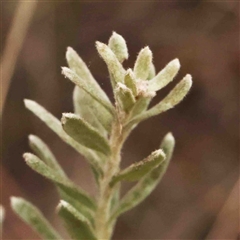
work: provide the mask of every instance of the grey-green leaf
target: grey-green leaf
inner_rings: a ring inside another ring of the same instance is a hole
[[[86,218],[87,218],[90,223],[94,226],[94,220],[93,215],[94,217],[94,211],[93,211],[86,206],[80,201],[79,202],[78,196],[77,194],[73,194],[73,191],[69,192],[69,188],[67,188],[63,186],[59,187],[58,188],[58,189],[61,199],[68,202],[69,203],[80,213]]]
[[[36,156],[30,153],[25,153],[23,156],[28,166],[32,168],[35,171],[54,183],[63,191],[70,196],[77,199],[83,204],[87,207],[92,210],[96,210],[96,206],[94,200],[86,193],[81,189],[80,189],[71,182],[67,180],[62,178],[58,173],[49,167],[42,161]]]
[[[65,76],[75,84],[89,94],[97,101],[103,106],[112,114],[113,114],[114,109],[111,103],[103,97],[102,98],[102,94],[98,93],[100,92],[94,88],[89,84],[82,78],[75,73],[75,72],[70,69],[66,67],[62,67],[62,74]]]
[[[134,66],[134,72],[137,79],[146,80],[148,80],[147,79],[149,75],[151,66],[152,58],[152,53],[149,47],[145,47],[140,51]]]
[[[192,85],[192,80],[191,75],[187,74],[174,88],[164,99],[150,109],[141,114],[134,118],[130,124],[137,123],[153,116],[155,116],[172,108],[176,105],[181,101],[182,101],[189,91]]]
[[[82,117],[89,123],[94,127],[97,128],[100,132],[104,134],[111,131],[111,128],[113,117],[106,109],[82,89],[76,86],[74,90],[73,97],[74,107],[75,113],[79,114]]]
[[[62,177],[61,181],[64,182],[64,181],[68,182],[70,181],[62,169],[57,162],[54,156],[50,150],[47,146],[41,139],[36,136],[30,134],[29,138],[29,142],[30,146],[35,153],[40,158],[38,161],[42,160],[52,169],[47,169],[47,171],[51,170],[50,171],[54,172],[53,169],[56,172],[51,175],[57,174]],[[89,210],[80,202],[76,200],[76,195],[75,193],[73,197],[73,193],[78,191],[67,191],[67,188],[62,185],[60,188],[58,184],[58,190],[61,197],[63,199],[69,202],[76,208],[85,216],[90,220],[92,220],[92,216]],[[35,158],[31,154],[30,158]],[[78,192],[77,195],[79,195]]]
[[[170,160],[171,160],[175,145],[175,140],[171,132],[167,133],[169,134],[166,134],[162,141],[160,145],[160,147],[164,152],[166,156],[166,164],[169,164]]]
[[[142,178],[151,171],[158,166],[164,162],[165,156],[164,152],[161,150],[157,150],[153,152],[148,157],[141,161],[133,164],[127,168],[123,170],[113,177],[112,181],[110,183],[111,187],[112,186],[118,182],[121,181],[136,181]]]
[[[174,137],[173,137],[171,133],[168,133],[164,138],[161,144],[161,148],[164,150],[166,157],[164,162],[150,172],[143,178],[124,196],[120,202],[119,206],[116,209],[111,218],[112,222],[116,217],[125,212],[133,208],[142,202],[156,187],[161,180],[166,171],[168,166],[174,149],[175,143]]]
[[[68,231],[72,238],[72,239],[79,240],[98,240],[95,236],[92,228],[91,225],[87,219],[82,215],[71,205],[65,201],[60,201],[60,203],[57,208],[58,212],[58,214],[62,217],[64,221]]]
[[[156,76],[156,72],[155,67],[152,61],[151,63],[149,73],[147,80],[151,80],[152,79]]]
[[[97,92],[99,97],[110,103],[110,101],[106,94],[99,85],[92,75],[90,71],[85,63],[77,53],[76,51],[75,51],[70,47],[67,48],[66,57],[67,61],[70,68],[73,71],[89,86],[93,89],[93,91]]]
[[[41,159],[50,167],[53,169],[60,175],[64,178],[67,178],[66,175],[61,167],[58,163],[55,157],[51,151],[45,143],[38,137],[34,135],[29,135],[29,144],[34,153]]]
[[[105,62],[107,64],[109,71],[112,75],[112,77],[115,83],[119,82],[123,82],[124,80],[125,71],[122,65],[112,50],[105,44],[97,41],[96,43],[96,47],[98,51],[98,52]]]
[[[61,122],[44,108],[42,106],[35,102],[31,100],[26,99],[25,98],[24,103],[27,109],[28,109],[32,112],[44,122],[45,122],[47,126],[53,130],[62,140],[71,146],[75,149],[86,158],[95,169],[102,175],[102,171],[100,166],[99,165],[100,161],[101,161],[95,153],[89,149],[83,146],[78,143],[65,133],[63,129],[62,130]]]
[[[175,59],[172,61],[161,71],[152,79],[148,82],[148,90],[151,91],[157,91],[163,88],[174,79],[174,78],[177,74],[180,68],[180,63],[178,59]]]
[[[138,92],[136,84],[136,79],[132,70],[130,69],[129,68],[126,72],[124,80],[125,85],[130,89],[131,89],[132,92],[134,96],[137,96],[138,94]]]
[[[33,205],[27,201],[19,197],[11,197],[11,206],[14,212],[19,215],[20,218],[24,221],[31,227],[42,237],[45,239],[54,239],[58,240],[63,238],[53,229],[53,228],[38,209]]]
[[[108,142],[105,137],[104,137],[95,129],[83,119],[80,117],[74,114],[70,113],[64,113],[62,119],[62,125],[65,132],[75,140],[79,143],[87,147],[100,152],[108,156],[111,152]]]
[[[115,32],[114,31],[111,37],[110,37],[108,45],[113,52],[115,54],[121,64],[124,60],[128,59],[128,51],[125,39],[120,35]]]
[[[135,99],[131,90],[125,85],[121,83],[117,83],[116,89],[115,90],[115,94],[116,100],[122,109],[127,113],[131,110],[134,105],[135,101]]]
[[[150,102],[152,98],[150,97],[139,97],[139,98],[136,102],[131,110],[131,115],[130,113],[131,118],[133,118],[138,115],[145,111],[147,109]]]

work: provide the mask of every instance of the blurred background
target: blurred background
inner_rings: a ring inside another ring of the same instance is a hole
[[[60,119],[62,112],[73,112],[72,98],[73,84],[61,75],[61,66],[66,66],[65,53],[67,46],[73,47],[88,65],[91,71],[104,90],[112,97],[111,88],[106,66],[100,58],[95,48],[96,39],[106,43],[114,30],[127,40],[130,57],[124,64],[125,68],[132,67],[138,53],[142,47],[148,45],[153,52],[157,73],[171,60],[178,57],[182,67],[177,78],[154,98],[153,104],[161,100],[185,74],[190,73],[193,77],[193,87],[185,100],[176,108],[142,123],[133,132],[123,149],[123,167],[142,159],[158,147],[164,135],[171,130],[176,139],[176,147],[173,159],[167,172],[159,186],[142,204],[119,218],[113,239],[125,240],[136,239],[237,239],[239,228],[239,200],[238,187],[239,167],[238,153],[239,144],[238,117],[239,105],[239,1],[175,1],[163,2],[145,1],[133,2],[79,1],[75,2],[49,1],[39,1],[35,7],[30,7],[31,1],[25,3],[25,7],[14,24],[27,25],[25,37],[18,33],[13,37],[9,37],[20,2],[3,1],[1,14],[2,28],[2,39],[1,60],[9,63],[12,68],[16,62],[12,77],[3,78],[2,91],[7,93],[2,105],[1,124],[2,167],[1,201],[7,210],[2,239],[40,239],[37,235],[14,215],[9,206],[9,197],[13,195],[26,198],[39,207],[45,215],[65,237],[61,222],[55,214],[55,207],[58,202],[57,193],[53,185],[27,167],[22,157],[23,153],[29,151],[27,135],[36,134],[49,144],[59,161],[72,179],[93,195],[97,192],[88,166],[82,157],[64,143],[36,117],[24,108],[23,99],[28,98],[36,101]],[[4,77],[9,69],[3,67],[2,72]],[[18,45],[18,54],[10,51]],[[123,193],[131,186],[125,185]]]

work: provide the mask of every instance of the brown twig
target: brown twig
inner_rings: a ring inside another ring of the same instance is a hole
[[[7,37],[6,42],[1,61],[1,80],[2,84],[1,101],[1,108],[0,115],[2,116],[3,109],[7,94],[15,67],[19,53],[22,47],[25,37],[33,15],[35,11],[37,3],[37,0],[33,0],[31,1],[20,1],[17,7],[17,9],[13,19],[12,25]]]

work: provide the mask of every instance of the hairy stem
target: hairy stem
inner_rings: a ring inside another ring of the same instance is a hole
[[[109,159],[106,163],[104,171],[104,175],[100,183],[100,192],[98,202],[98,209],[96,213],[96,231],[98,239],[110,240],[113,229],[109,224],[111,201],[113,197],[114,192],[116,191],[115,187],[110,187],[109,183],[111,182],[112,178],[117,172],[119,170],[119,166],[121,158],[121,150],[124,140],[125,135],[122,131],[122,126],[117,117],[114,120],[112,132],[110,137],[111,155]]]

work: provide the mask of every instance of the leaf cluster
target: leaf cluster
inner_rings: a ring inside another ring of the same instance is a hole
[[[122,36],[114,32],[110,38],[108,44],[96,42],[97,51],[106,64],[108,69],[115,100],[113,104],[94,78],[87,66],[78,54],[71,47],[67,48],[66,56],[68,67],[62,67],[62,74],[75,84],[73,95],[74,113],[63,113],[61,121],[59,120],[37,103],[31,100],[24,99],[25,107],[36,115],[66,143],[72,147],[87,160],[93,172],[100,193],[97,198],[90,195],[70,180],[45,142],[35,135],[29,135],[29,145],[34,153],[25,153],[23,156],[28,166],[54,184],[59,192],[60,201],[57,207],[58,214],[62,218],[68,232],[72,239],[99,239],[104,237],[102,228],[108,229],[110,239],[117,217],[141,203],[154,189],[162,178],[169,164],[174,149],[175,141],[173,135],[169,133],[164,137],[160,146],[147,157],[141,161],[134,163],[125,169],[121,169],[120,165],[121,159],[120,152],[123,144],[132,130],[142,121],[166,111],[178,104],[187,95],[192,83],[191,77],[188,73],[173,89],[166,97],[153,107],[149,108],[149,104],[159,91],[172,81],[179,71],[180,64],[178,59],[171,61],[163,70],[156,74],[151,50],[147,47],[143,48],[139,53],[133,68],[125,69],[122,64],[128,57],[128,51],[126,43]],[[62,239],[56,231],[37,208],[27,201],[18,197],[11,197],[12,209],[28,224],[45,239]],[[120,187],[123,181],[135,182],[134,186],[121,198],[119,197]],[[104,212],[106,221],[100,219],[100,211]]]

